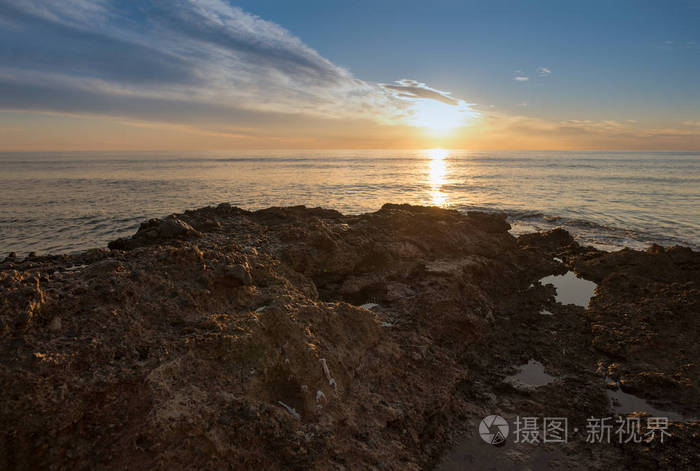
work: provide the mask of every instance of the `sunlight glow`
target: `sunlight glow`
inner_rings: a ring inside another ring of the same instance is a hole
[[[428,182],[430,186],[430,192],[431,204],[437,206],[445,206],[447,203],[447,194],[441,191],[442,185],[446,184],[446,167],[445,158],[448,154],[445,149],[431,149],[426,152],[430,159],[429,166]]]
[[[456,128],[467,124],[474,114],[461,104],[453,105],[434,100],[423,99],[414,101],[412,108],[412,114],[409,120],[410,124],[423,129],[435,136],[444,136]]]

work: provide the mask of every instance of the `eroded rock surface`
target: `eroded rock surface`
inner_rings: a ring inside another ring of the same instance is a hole
[[[579,246],[565,231],[513,238],[503,216],[402,205],[386,205],[374,213],[347,217],[333,210],[296,207],[247,211],[224,204],[144,223],[134,237],[113,242],[108,250],[93,250],[75,255],[8,258],[0,265],[0,467],[8,469],[432,469],[439,465],[463,433],[472,432],[485,414],[563,416],[584,429],[587,417],[610,415],[604,377],[614,377],[624,389],[698,417],[698,253],[679,248],[607,253]],[[672,439],[660,446],[586,444],[582,437],[560,447],[562,467],[601,470],[613,465],[652,469],[665,465],[681,469],[698,458],[697,422],[672,423]],[[556,304],[552,286],[542,286],[536,280],[571,268],[600,285],[589,309]],[[555,380],[538,388],[516,388],[503,380],[530,359],[540,362]],[[524,468],[528,465],[528,453],[519,454]],[[545,307],[553,316],[539,315]]]

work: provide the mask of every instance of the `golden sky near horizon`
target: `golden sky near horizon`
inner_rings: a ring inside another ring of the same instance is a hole
[[[169,150],[287,149],[398,149],[441,148],[487,150],[674,150],[685,151],[700,150],[700,125],[688,123],[687,129],[645,128],[632,123],[602,122],[554,122],[523,116],[511,116],[489,113],[472,116],[438,128],[418,122],[380,123],[370,119],[311,119],[304,117],[290,117],[289,122],[240,130],[230,130],[223,126],[201,126],[135,120],[121,117],[30,112],[0,112],[0,151]]]

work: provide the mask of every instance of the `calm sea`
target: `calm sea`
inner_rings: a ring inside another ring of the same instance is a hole
[[[416,151],[279,151],[184,154],[166,153],[0,153],[0,257],[10,252],[65,253],[106,245],[109,240],[132,234],[143,220],[223,202],[249,209],[300,204],[333,208],[348,214],[375,211],[387,202],[438,205],[464,211],[473,209],[508,212],[515,234],[560,226],[572,232],[581,242],[609,250],[625,246],[641,248],[655,242],[665,245],[680,244],[700,248],[700,153],[492,152],[424,150]]]

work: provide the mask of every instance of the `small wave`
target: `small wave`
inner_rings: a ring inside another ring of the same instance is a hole
[[[605,250],[616,250],[626,247],[637,249],[645,249],[655,243],[663,246],[682,245],[698,251],[700,247],[687,239],[673,235],[654,233],[638,229],[624,228],[585,219],[546,215],[534,211],[530,212],[525,211],[513,212],[508,212],[509,220],[514,228],[511,232],[517,235],[528,232],[550,230],[556,228],[561,228],[570,232],[581,245],[590,245]]]
[[[538,210],[518,209],[502,209],[485,205],[461,205],[454,208],[461,212],[476,211],[505,214],[512,226],[511,233],[516,236],[526,233],[546,231],[556,228],[562,228],[572,234],[577,242],[583,245],[590,245],[603,250],[617,250],[627,247],[635,249],[645,249],[654,243],[665,246],[680,245],[685,246],[698,250],[700,246],[685,238],[671,234],[660,234],[635,228],[625,228],[611,224],[578,217],[570,217],[546,214]]]

